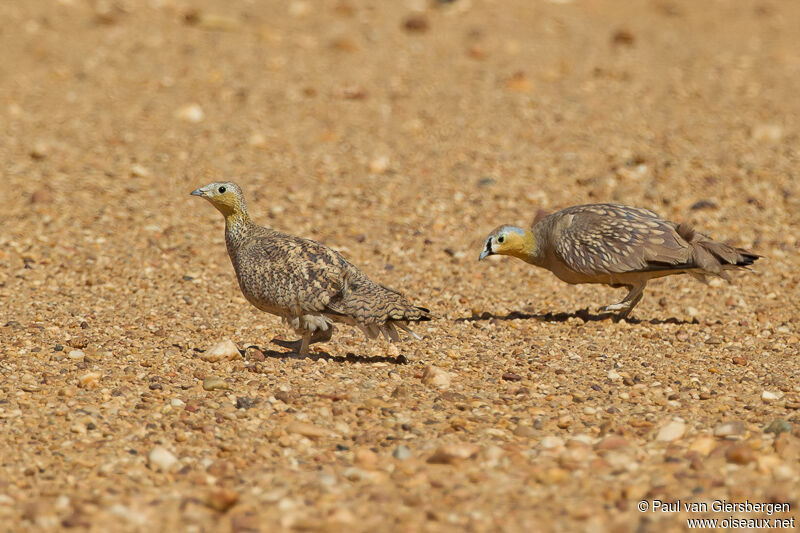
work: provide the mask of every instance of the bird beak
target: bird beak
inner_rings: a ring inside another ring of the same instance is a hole
[[[190,194],[194,196],[204,196],[205,194],[203,190],[201,189],[197,189],[193,191]]]
[[[492,255],[492,254],[493,253],[488,250],[483,250],[480,255],[479,257],[479,261],[485,259],[487,256]]]

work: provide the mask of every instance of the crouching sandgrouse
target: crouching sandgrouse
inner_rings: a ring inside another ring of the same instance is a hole
[[[570,207],[542,218],[529,230],[507,225],[496,228],[486,239],[479,260],[494,254],[509,255],[550,271],[561,280],[570,284],[597,283],[618,287],[627,287],[629,292],[621,302],[601,308],[605,312],[618,312],[619,317],[625,318],[640,301],[647,282],[655,278],[686,273],[704,282],[709,275],[731,280],[726,270],[746,268],[761,257],[747,250],[715,241],[693,230],[689,225],[671,222],[646,209],[614,204],[590,204]]]

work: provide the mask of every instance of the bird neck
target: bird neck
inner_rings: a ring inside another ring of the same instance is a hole
[[[506,251],[507,254],[520,259],[528,263],[536,265],[541,261],[539,241],[531,230],[525,230],[521,238],[517,240],[511,248]]]
[[[225,215],[225,230],[226,240],[230,245],[244,238],[248,232],[249,228],[252,224],[246,210],[242,209],[236,209]]]

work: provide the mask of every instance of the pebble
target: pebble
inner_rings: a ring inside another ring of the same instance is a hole
[[[286,432],[291,433],[298,434],[311,439],[321,438],[329,435],[330,433],[327,429],[321,428],[305,422],[293,421],[286,426]]]
[[[403,27],[410,32],[422,33],[428,31],[429,27],[428,21],[426,17],[420,14],[421,15],[413,15],[406,18],[403,23]]]
[[[140,164],[133,164],[130,169],[131,175],[135,177],[149,177],[151,173],[147,168]]]
[[[455,444],[449,444],[438,447],[427,461],[428,463],[437,464],[455,464],[474,457],[481,451],[482,447],[469,443],[457,443]]]
[[[752,130],[751,135],[754,140],[762,142],[778,142],[784,137],[784,131],[782,125],[765,123],[756,125]]]
[[[672,421],[661,427],[656,437],[656,440],[662,442],[671,442],[679,439],[686,433],[686,424],[679,421]]]
[[[80,377],[78,383],[81,388],[87,388],[96,386],[103,375],[99,372],[90,372],[85,374]]]
[[[379,156],[372,160],[369,165],[369,169],[372,174],[378,174],[376,175],[384,174],[388,170],[389,166],[389,158],[385,156]]]
[[[779,391],[775,392],[764,390],[761,395],[761,399],[766,403],[769,403],[780,399],[783,397],[783,393]]]
[[[226,512],[238,502],[239,496],[237,492],[229,489],[219,489],[211,491],[207,494],[204,500],[205,505],[219,512]]]
[[[704,437],[699,437],[689,446],[689,450],[696,452],[704,456],[708,456],[711,452],[717,445],[717,441],[711,437],[706,436]]]
[[[716,437],[723,438],[738,437],[743,435],[746,430],[744,423],[740,421],[728,421],[718,424],[714,429],[712,434]]]
[[[792,432],[792,424],[783,419],[774,419],[764,430],[765,433],[773,433],[776,435],[786,432]]]
[[[203,109],[197,104],[187,104],[177,109],[175,113],[175,117],[183,121],[191,123],[198,123],[205,119],[205,115]]]
[[[68,353],[68,357],[73,360],[81,361],[85,358],[85,354],[86,353],[81,350],[72,350]]]
[[[225,389],[229,388],[228,384],[222,379],[215,376],[211,376],[204,379],[202,385],[204,390],[208,391],[212,391],[221,389]]]
[[[236,344],[229,339],[225,339],[214,345],[204,352],[199,354],[199,358],[204,361],[213,363],[221,361],[228,361],[241,359],[241,355]]]
[[[186,404],[181,399],[177,398],[174,398],[170,400],[170,405],[173,407],[182,407]]]
[[[164,447],[160,446],[156,446],[148,453],[148,462],[151,469],[166,472],[170,471],[173,467],[177,465],[178,461],[177,457]]]
[[[369,469],[373,469],[378,462],[379,458],[377,454],[368,448],[359,448],[355,454],[355,463],[362,467]]]
[[[554,436],[546,436],[539,441],[539,446],[544,449],[550,449],[559,448],[564,446],[565,442],[562,438]]]
[[[743,465],[747,464],[755,460],[755,453],[749,445],[745,443],[738,443],[731,446],[726,452],[726,460],[731,463]]]
[[[393,452],[393,457],[399,460],[406,460],[412,458],[412,453],[409,447],[405,445],[398,445]]]
[[[623,437],[614,435],[607,437],[600,441],[594,446],[595,450],[617,450],[622,448],[626,448],[630,447],[629,441]]]
[[[450,388],[451,383],[451,375],[446,371],[431,365],[430,365],[425,368],[422,377],[422,383],[430,387],[442,389]]]
[[[42,141],[38,141],[34,143],[34,144],[29,153],[30,157],[35,160],[40,160],[44,159],[47,155],[49,151],[49,146],[46,142]]]

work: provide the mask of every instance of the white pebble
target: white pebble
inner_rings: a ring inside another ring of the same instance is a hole
[[[151,469],[158,470],[166,472],[171,470],[178,462],[178,459],[167,449],[161,446],[155,446],[148,455],[148,461]]]
[[[662,427],[657,434],[656,440],[663,442],[672,442],[682,437],[686,431],[686,426],[683,422],[677,421],[671,421]]]

